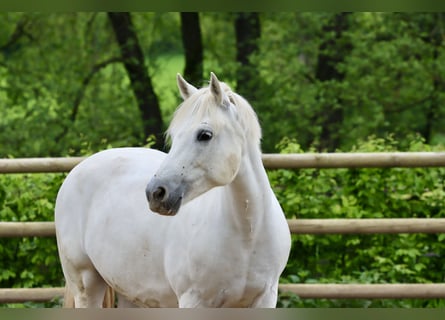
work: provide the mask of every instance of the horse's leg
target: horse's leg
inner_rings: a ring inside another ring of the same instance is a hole
[[[126,298],[120,294],[117,294],[117,302],[118,300],[117,307],[120,308],[138,308],[140,307],[130,301]]]
[[[86,269],[81,271],[75,285],[74,294],[75,308],[102,308],[104,300],[105,293],[107,288],[107,284],[105,282],[95,269]]]
[[[275,288],[271,288],[271,289],[264,292],[256,298],[251,306],[251,308],[276,308],[276,306],[278,294],[277,285]]]
[[[74,308],[74,299],[73,295],[70,290],[68,286],[69,285],[65,285],[65,289],[63,301],[63,308]]]
[[[211,306],[206,305],[202,299],[200,298],[199,294],[195,293],[194,290],[189,290],[191,291],[187,291],[181,295],[178,299],[178,304],[179,308],[207,308]]]
[[[115,299],[116,295],[114,289],[111,287],[107,285],[107,289],[106,290],[105,295],[102,306],[104,307],[102,308],[114,308],[115,306]]]
[[[62,255],[61,260],[66,281],[70,291],[74,297],[74,304],[75,308],[100,308],[103,306],[104,298],[107,287],[106,283],[91,263],[88,258],[82,259],[82,263],[74,263],[69,259]]]

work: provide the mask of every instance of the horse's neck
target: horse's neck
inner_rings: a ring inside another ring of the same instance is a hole
[[[268,210],[271,204],[271,191],[267,175],[261,159],[261,153],[258,147],[258,150],[254,149],[244,155],[238,174],[232,183],[228,187],[231,196],[233,200],[234,209],[232,213],[234,223],[252,236],[254,236],[255,232],[262,224],[265,214]]]

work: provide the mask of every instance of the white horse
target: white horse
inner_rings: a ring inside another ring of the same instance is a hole
[[[186,82],[178,73],[177,80],[183,102],[178,108],[167,132],[172,144],[168,154],[145,148],[118,148],[100,152],[86,159],[73,169],[60,188],[56,201],[55,218],[58,248],[67,286],[74,296],[75,307],[101,307],[107,285],[114,289],[118,296],[118,306],[169,307],[276,307],[279,277],[287,262],[290,248],[290,232],[283,212],[271,188],[261,159],[260,142],[261,130],[255,113],[246,100],[232,91],[212,73],[209,86],[198,90]]]

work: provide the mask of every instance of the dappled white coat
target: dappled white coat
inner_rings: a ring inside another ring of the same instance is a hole
[[[68,175],[59,192],[56,203],[56,234],[63,271],[68,285],[74,296],[76,307],[100,307],[107,284],[117,291],[120,304],[132,303],[139,306],[158,307],[276,307],[279,277],[287,262],[290,246],[290,233],[282,210],[270,187],[262,162],[259,146],[260,132],[256,117],[246,101],[231,91],[212,74],[209,87],[197,90],[178,76],[179,89],[185,100],[176,113],[169,130],[173,144],[168,155],[158,151],[142,148],[118,148],[97,153],[82,162]],[[189,122],[188,116],[202,117]],[[204,133],[209,135],[204,138],[196,138]],[[151,212],[150,207],[160,213]]]

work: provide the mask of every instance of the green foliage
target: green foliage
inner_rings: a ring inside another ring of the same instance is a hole
[[[236,51],[235,32],[233,24],[234,16],[232,13],[222,12],[208,12],[210,13],[201,14],[200,18],[204,27],[201,26],[204,50],[204,78],[202,83],[195,85],[200,86],[206,85],[208,82],[208,77],[211,71],[217,74],[219,78],[230,85],[235,88],[236,71],[237,67],[236,62]]]
[[[432,151],[445,141],[445,75],[444,13],[377,13],[357,12],[349,14],[345,31],[333,42],[335,47],[323,46],[335,37],[335,31],[326,31],[326,24],[332,23],[335,13],[261,12],[261,37],[258,44],[259,49],[250,59],[258,71],[258,79],[251,80],[257,88],[248,99],[257,111],[263,130],[263,151],[297,152],[322,150],[322,131],[329,125],[325,118],[325,113],[340,110],[335,130],[328,139],[339,139],[338,149],[349,151]],[[120,52],[105,13],[15,13],[0,13],[0,157],[21,157],[83,155],[114,146],[151,146],[154,140],[143,136],[141,118],[124,68],[119,60]],[[393,169],[279,170],[270,172],[271,181],[288,217],[317,218],[440,217],[444,214],[444,169],[417,169]],[[283,282],[443,282],[444,266],[439,262],[443,255],[444,235],[413,235],[321,236],[302,235],[293,237],[294,248]],[[131,13],[161,107],[165,127],[180,100],[175,83],[175,74],[182,71],[184,65],[179,13],[139,13]],[[0,286],[5,287],[60,285],[62,280],[54,239],[26,238],[22,239],[0,239]],[[47,221],[53,219],[53,203],[63,175],[0,175],[0,219],[4,221]],[[236,40],[232,13],[206,12],[200,14],[204,51],[205,75],[212,71],[233,87],[237,86]],[[362,301],[303,300],[282,296],[280,306],[441,306],[438,301]],[[328,81],[317,79],[317,72],[321,55],[342,57],[333,67],[342,77]],[[205,85],[209,79],[205,76],[197,86]],[[341,52],[337,52],[335,44],[341,44]]]
[[[325,169],[279,170],[268,172],[274,190],[288,218],[392,218],[429,217],[434,218],[445,217],[445,209],[443,205],[445,198],[444,186],[445,168],[394,168],[390,169]],[[288,265],[281,281],[292,283],[418,283],[443,282],[445,269],[442,260],[445,250],[445,237],[440,234],[415,234],[377,235],[293,235],[293,247]],[[281,306],[321,306],[352,307],[359,306],[376,307],[435,306],[439,301],[405,300],[401,301],[379,300],[336,301],[324,300],[302,300],[297,297],[282,296],[280,300]],[[353,148],[351,152],[376,152],[400,150],[405,149],[390,137],[386,139],[372,138]],[[285,139],[279,146],[283,153],[302,153],[300,145],[293,140]],[[420,138],[413,138],[411,143],[404,151],[439,150],[424,144]]]
[[[0,287],[7,288],[53,287],[65,285],[60,265],[55,238],[29,237],[25,238],[0,238]],[[0,175],[0,220],[16,222],[27,221],[54,221],[54,201],[59,187],[65,175],[61,174],[20,174],[10,175]],[[37,306],[34,304],[26,304],[23,306]],[[49,303],[44,305],[52,307],[53,303]]]
[[[392,132],[400,142],[409,134],[420,133],[430,144],[443,141],[445,124],[444,94],[445,54],[443,43],[443,13],[352,13],[348,16],[346,29],[333,43],[342,45],[338,48],[321,46],[334,38],[335,32],[326,31],[326,26],[334,20],[335,13],[272,12],[261,14],[261,37],[258,44],[259,49],[250,59],[258,71],[258,79],[250,79],[257,90],[245,96],[256,109],[263,128],[263,151],[276,152],[275,146],[283,136],[297,138],[304,148],[324,146],[322,139],[337,139],[339,147],[349,149],[359,140],[373,134],[381,138]],[[0,156],[35,156],[80,154],[81,144],[87,142],[95,150],[100,150],[108,143],[118,146],[143,145],[142,121],[124,68],[118,58],[120,53],[105,13],[0,13]],[[184,65],[179,13],[141,13],[131,13],[144,53],[147,66],[160,102],[165,127],[179,101],[174,76]],[[236,88],[237,84],[236,40],[233,13],[204,12],[200,14],[204,53],[204,75],[214,70],[222,80]],[[343,77],[326,81],[317,78],[320,54],[343,58],[332,67]],[[324,116],[334,109],[342,115],[331,124]],[[326,125],[338,128],[327,137],[321,136]],[[209,79],[205,76],[197,86],[205,85]]]
[[[93,151],[101,150],[111,143],[115,146],[142,146],[144,142],[141,117],[135,101],[125,69],[119,61],[120,52],[109,25],[106,13],[71,13],[55,14],[33,13],[0,13],[0,22],[6,26],[0,29],[0,141],[0,157],[20,157],[74,155],[81,155],[82,145],[88,143]],[[159,96],[165,119],[169,118],[179,101],[176,95],[175,73],[182,71],[180,32],[178,13],[141,13],[134,15],[136,27],[147,54],[147,65],[153,73],[154,87]],[[18,25],[23,25],[20,32],[15,31]],[[9,46],[10,39],[17,39]],[[84,84],[89,76],[89,82]]]
[[[444,45],[435,37],[443,37],[443,14],[421,14],[365,13],[352,13],[348,20],[348,27],[334,43],[346,43],[341,53],[336,52],[336,48],[327,48],[321,52],[321,44],[332,39],[333,33],[323,31],[323,26],[334,17],[334,13],[270,13],[263,16],[260,49],[252,59],[257,66],[259,76],[263,81],[256,94],[256,100],[250,100],[258,112],[263,124],[263,149],[268,152],[275,151],[274,147],[282,136],[296,137],[304,148],[311,146],[319,147],[323,127],[336,124],[339,128],[329,139],[339,138],[341,148],[350,149],[357,141],[371,135],[382,137],[390,133],[395,134],[398,140],[404,140],[407,135],[419,133],[430,143],[440,138],[445,124],[443,84],[444,64]],[[333,67],[344,76],[324,82],[317,78],[318,59],[321,53],[334,56],[341,55],[344,59]],[[325,113],[336,109],[342,111],[337,123],[326,123]]]
[[[270,181],[288,218],[366,218],[445,217],[444,199],[445,168],[396,168],[392,169],[322,169],[276,170],[269,172]],[[441,260],[445,250],[445,237],[440,234],[416,234],[378,235],[293,235],[293,245],[290,259],[281,281],[287,283],[416,283],[443,282],[444,266]],[[0,239],[0,287],[31,287],[62,286],[64,282],[59,262],[55,239],[34,237]],[[64,178],[64,174],[17,174],[11,175],[0,175],[0,221],[53,221],[54,200],[59,187]],[[301,299],[295,295],[281,294],[279,301],[279,307],[442,307],[444,301],[436,300],[349,300]],[[414,151],[444,151],[440,148],[426,145],[420,137],[411,137],[411,142],[405,145],[399,143],[390,136],[385,139],[371,138],[353,147],[351,152]],[[300,153],[305,152],[294,139],[283,139],[278,148],[284,153]],[[17,307],[35,307],[44,305],[29,303]],[[53,301],[43,306],[56,306],[59,302]],[[84,152],[88,152],[88,146],[84,146]],[[153,143],[149,138],[147,144]]]

